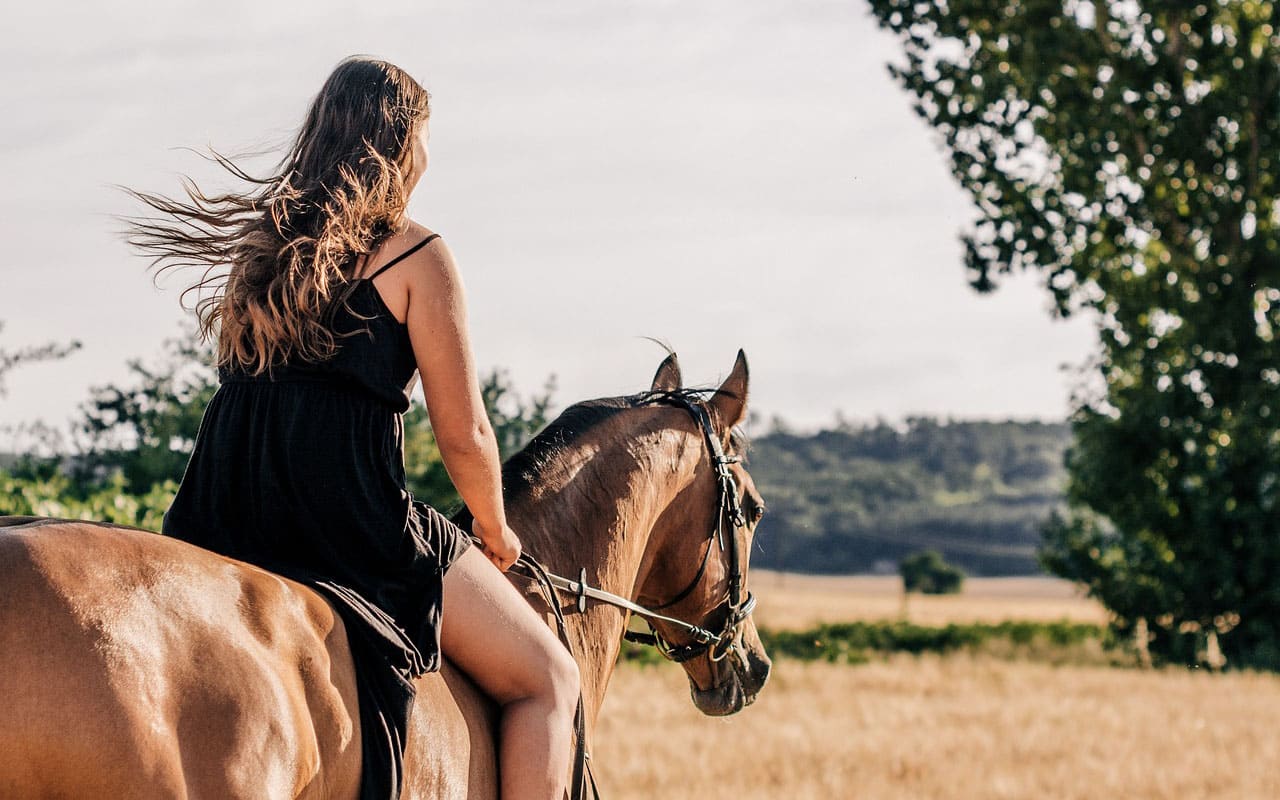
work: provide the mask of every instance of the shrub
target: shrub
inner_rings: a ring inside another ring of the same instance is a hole
[[[904,582],[904,589],[908,592],[917,591],[927,594],[954,594],[960,591],[965,576],[961,570],[946,563],[938,552],[933,550],[926,550],[903,559],[900,563],[899,570]]]

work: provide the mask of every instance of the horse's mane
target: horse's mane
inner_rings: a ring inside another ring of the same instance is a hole
[[[543,472],[580,436],[626,409],[636,407],[631,396],[589,400],[572,405],[544,428],[523,448],[505,461],[502,468],[504,491],[509,496],[522,495],[535,486]]]
[[[528,444],[505,461],[502,468],[504,494],[509,498],[524,496],[537,486],[544,471],[556,461],[580,437],[598,425],[628,409],[668,402],[693,402],[705,404],[707,398],[718,390],[706,388],[680,388],[673,390],[646,391],[632,395],[588,400],[570,406],[536,435]],[[749,443],[745,435],[738,427],[730,432],[730,449],[737,454],[745,454]],[[468,509],[464,507],[454,517],[454,522],[467,527],[471,519]]]

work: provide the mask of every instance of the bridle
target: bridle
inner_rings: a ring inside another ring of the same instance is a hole
[[[742,625],[755,608],[756,600],[750,592],[743,593],[743,561],[738,533],[747,523],[738,494],[738,484],[728,465],[741,461],[739,457],[726,455],[717,436],[709,413],[705,406],[680,393],[653,393],[651,401],[671,404],[685,409],[692,415],[706,444],[715,473],[717,492],[717,511],[702,559],[694,576],[686,587],[664,603],[648,608],[630,600],[587,584],[584,568],[576,581],[549,572],[533,558],[522,555],[516,564],[537,581],[573,595],[579,612],[585,611],[588,599],[606,603],[627,610],[650,623],[651,633],[628,631],[623,635],[628,641],[653,646],[665,657],[673,662],[682,663],[709,652],[712,661],[720,661],[730,652]],[[706,572],[712,551],[716,545],[727,555],[728,579],[726,593],[717,605],[707,613],[706,619],[712,619],[724,610],[725,616],[718,630],[713,632],[706,623],[697,624],[659,613],[687,598],[700,583]],[[690,642],[677,644],[670,642],[653,628],[654,621],[682,630],[692,638]]]
[[[750,592],[743,593],[743,557],[737,531],[748,524],[738,495],[739,486],[728,465],[741,461],[739,457],[725,454],[706,406],[682,392],[652,392],[646,402],[666,403],[683,408],[693,416],[706,445],[715,473],[717,496],[716,517],[710,531],[705,552],[694,576],[686,587],[662,604],[647,608],[628,599],[587,584],[585,569],[580,569],[577,581],[551,573],[532,556],[523,552],[514,565],[539,586],[554,616],[563,642],[572,650],[563,611],[556,599],[557,590],[575,596],[578,613],[585,612],[589,599],[619,607],[645,619],[651,628],[649,633],[627,631],[623,636],[629,641],[653,646],[667,659],[680,664],[707,653],[712,661],[721,661],[733,651],[742,625],[755,608],[756,600]],[[727,556],[728,582],[725,596],[705,617],[710,620],[723,611],[726,616],[717,631],[712,631],[706,622],[696,624],[659,613],[686,599],[703,580],[713,547],[717,546]],[[583,706],[580,696],[575,718],[576,752],[570,795],[575,800],[585,797],[588,778],[595,797],[599,796],[588,763]],[[655,622],[684,631],[692,640],[685,643],[672,643],[656,631]]]
[[[741,461],[740,457],[726,455],[716,434],[706,407],[680,395],[664,394],[661,400],[684,407],[694,418],[703,434],[715,473],[718,497],[716,517],[700,564],[690,583],[672,598],[641,615],[649,622],[659,620],[684,630],[693,637],[693,641],[685,644],[671,644],[651,627],[650,634],[628,631],[624,635],[628,641],[654,646],[663,656],[674,662],[682,663],[708,652],[711,661],[720,661],[731,651],[741,625],[754,610],[756,602],[754,595],[742,592],[743,574],[738,529],[746,527],[747,522],[738,494],[738,485],[728,465]],[[728,583],[725,596],[706,616],[711,619],[724,609],[725,618],[718,632],[712,633],[705,625],[699,626],[655,614],[682,602],[701,583],[715,544],[728,558]],[[725,531],[727,521],[731,529]]]

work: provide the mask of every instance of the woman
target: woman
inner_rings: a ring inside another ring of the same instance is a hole
[[[210,197],[188,184],[188,202],[127,190],[164,217],[130,220],[130,241],[164,268],[195,263],[209,267],[192,290],[209,290],[196,306],[202,337],[215,337],[220,386],[208,406],[180,488],[164,520],[164,533],[307,582],[325,593],[345,620],[356,666],[364,743],[363,798],[398,797],[406,718],[414,696],[410,678],[439,667],[441,651],[501,705],[500,782],[503,798],[560,798],[565,788],[578,683],[577,667],[555,636],[502,574],[520,554],[520,542],[505,520],[497,444],[483,405],[468,338],[464,299],[457,267],[443,239],[406,216],[407,201],[428,166],[429,95],[411,76],[386,61],[353,55],[339,63],[314,100],[290,152],[270,178],[252,178],[219,154],[214,159],[255,189]],[[402,416],[417,375],[421,376],[431,424],[446,468],[472,515],[482,549],[471,548],[465,533],[405,489]]]

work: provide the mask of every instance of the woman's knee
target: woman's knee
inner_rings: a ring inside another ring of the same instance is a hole
[[[562,705],[574,706],[580,696],[581,688],[581,678],[578,664],[572,657],[567,649],[562,646],[557,646],[551,654],[549,668],[549,681],[552,693],[556,696],[558,703]]]
[[[508,702],[536,698],[560,710],[572,711],[580,695],[580,675],[578,665],[567,650],[557,639],[546,637],[539,653],[538,663],[530,664],[519,682],[520,686],[519,696],[504,699]]]

